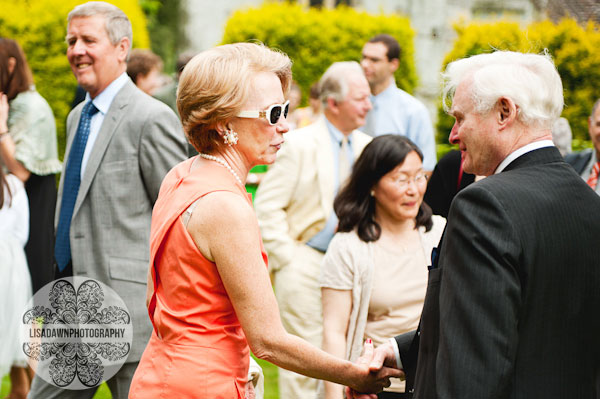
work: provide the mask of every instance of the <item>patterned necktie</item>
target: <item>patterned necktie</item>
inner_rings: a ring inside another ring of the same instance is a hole
[[[594,165],[587,181],[587,183],[594,191],[596,188],[600,172],[600,161],[595,164]]]
[[[63,271],[71,259],[71,253],[69,233],[74,208],[80,185],[80,181],[82,160],[88,138],[90,131],[91,118],[98,110],[90,100],[83,108],[76,134],[73,140],[72,146],[69,153],[65,174],[60,212],[55,244],[55,257],[59,271]]]
[[[339,156],[339,168],[338,172],[339,176],[339,187],[342,187],[349,174],[350,170],[350,163],[348,159],[348,139],[345,135],[340,143]]]

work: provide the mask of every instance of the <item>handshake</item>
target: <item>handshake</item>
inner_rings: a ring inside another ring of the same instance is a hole
[[[364,372],[366,373],[365,377],[352,388],[346,386],[346,398],[361,399],[377,399],[375,392],[379,392],[384,388],[390,386],[390,378],[394,377],[399,378],[404,378],[404,372],[398,369],[394,348],[390,342],[384,344],[375,349],[370,339],[367,339],[364,344],[363,353],[356,361],[356,365],[365,368]]]

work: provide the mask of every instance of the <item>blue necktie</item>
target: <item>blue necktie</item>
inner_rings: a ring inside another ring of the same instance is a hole
[[[63,271],[71,259],[71,253],[69,233],[74,208],[80,185],[80,181],[82,160],[88,138],[90,131],[91,118],[98,110],[90,100],[83,108],[80,119],[77,131],[70,150],[65,173],[61,206],[55,244],[55,257],[59,271]]]

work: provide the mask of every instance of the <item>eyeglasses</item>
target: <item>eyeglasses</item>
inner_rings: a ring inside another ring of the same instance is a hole
[[[279,120],[283,112],[284,119],[285,117],[286,119],[289,111],[289,100],[282,104],[274,104],[270,106],[267,110],[261,111],[254,110],[250,111],[242,111],[236,116],[244,118],[266,118],[271,125],[275,125]]]
[[[424,173],[420,173],[415,176],[411,178],[409,178],[405,176],[403,176],[397,179],[394,179],[394,181],[398,186],[398,187],[402,189],[406,189],[409,185],[411,181],[415,183],[417,186],[422,185],[426,183],[428,179],[428,175]]]

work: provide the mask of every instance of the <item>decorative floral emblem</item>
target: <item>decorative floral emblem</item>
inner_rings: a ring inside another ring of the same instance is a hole
[[[62,388],[75,389],[83,389],[96,386],[113,376],[125,361],[131,348],[132,332],[131,318],[123,301],[111,288],[96,280],[78,277],[56,280],[37,292],[33,299],[33,306],[29,306],[23,315],[24,337],[23,349],[36,373],[50,383]]]

